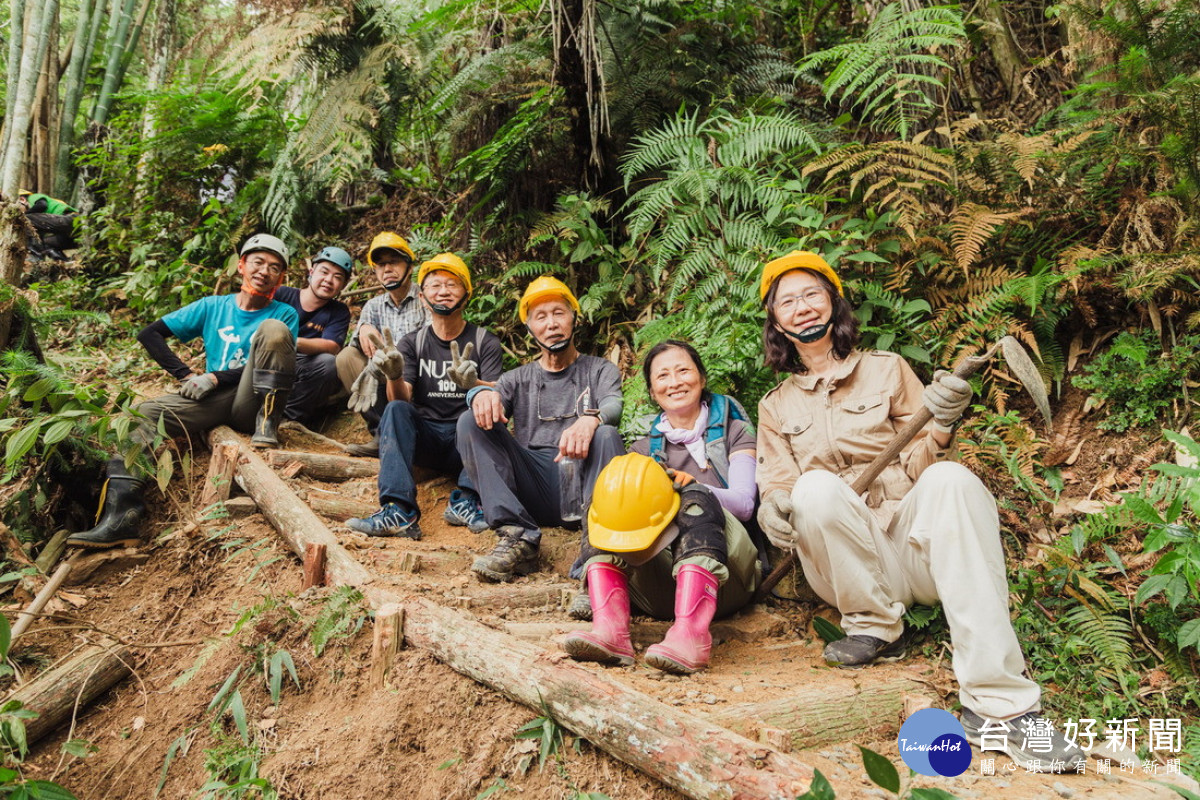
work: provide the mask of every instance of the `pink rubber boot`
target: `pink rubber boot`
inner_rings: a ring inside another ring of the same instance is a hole
[[[709,661],[712,639],[709,628],[716,609],[719,581],[710,571],[696,565],[684,564],[676,576],[675,621],[662,642],[647,648],[645,660],[648,665],[669,673],[689,674],[705,668]]]
[[[577,660],[629,666],[634,663],[634,652],[630,637],[630,605],[627,576],[621,569],[610,563],[596,562],[587,566],[587,586],[593,614],[593,627],[591,631],[574,633],[562,642],[561,648],[573,658]]]

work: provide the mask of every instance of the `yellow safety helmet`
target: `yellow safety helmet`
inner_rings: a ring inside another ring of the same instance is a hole
[[[771,287],[775,281],[785,273],[798,269],[806,269],[821,274],[831,282],[839,294],[844,296],[842,284],[837,274],[821,256],[815,253],[807,251],[795,250],[781,257],[774,259],[766,264],[763,270],[760,287],[760,300],[764,303]]]
[[[522,323],[526,322],[530,307],[540,301],[552,297],[560,297],[567,301],[577,315],[581,313],[581,309],[577,300],[568,287],[561,281],[551,276],[542,275],[530,283],[520,300],[518,306],[519,318]]]
[[[472,284],[469,269],[463,260],[453,253],[446,252],[437,255],[421,264],[418,272],[417,281],[418,286],[422,285],[427,275],[434,271],[445,271],[452,274],[462,282],[468,296],[472,293]]]
[[[371,243],[367,253],[367,262],[373,269],[376,265],[373,259],[374,252],[379,249],[391,249],[399,252],[408,258],[410,264],[415,261],[415,254],[405,239],[393,232],[385,231],[375,236]]]
[[[635,452],[613,458],[598,475],[593,491],[592,501],[588,511],[588,533],[591,544],[596,548],[610,552],[631,553],[647,550],[674,519],[681,505],[680,496],[673,488],[671,479],[660,464],[650,457]]]

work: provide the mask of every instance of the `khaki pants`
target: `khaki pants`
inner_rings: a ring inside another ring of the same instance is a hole
[[[343,348],[336,356],[336,369],[337,375],[347,393],[351,393],[353,384],[366,367],[369,361],[365,354],[355,345],[350,345]],[[368,429],[373,435],[377,434],[378,429],[383,412],[387,405],[388,401],[386,393],[386,380],[380,378],[375,405],[361,415],[366,422]]]
[[[977,477],[958,463],[942,462],[929,466],[898,506],[886,530],[866,503],[837,475],[820,469],[803,474],[792,489],[793,521],[800,539],[796,550],[806,578],[815,593],[841,612],[845,632],[894,641],[901,635],[905,609],[914,603],[943,605],[953,648],[953,665],[963,705],[988,718],[1007,719],[1040,708],[1040,688],[1023,675],[1025,663],[1009,617],[1008,590],[995,501]]]
[[[254,431],[255,417],[261,402],[255,391],[253,380],[255,370],[269,370],[293,376],[295,372],[295,340],[287,325],[277,320],[269,319],[262,322],[253,335],[248,359],[238,385],[216,389],[200,400],[192,400],[176,394],[166,395],[143,402],[136,409],[145,417],[132,436],[144,445],[151,445],[160,422],[167,436],[197,436],[221,424],[226,424],[243,433]]]

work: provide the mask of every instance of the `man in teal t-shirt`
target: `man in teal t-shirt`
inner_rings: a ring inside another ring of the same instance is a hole
[[[160,425],[168,435],[195,437],[218,425],[227,424],[243,432],[253,431],[253,446],[277,446],[277,432],[295,377],[296,342],[300,321],[295,309],[272,298],[286,275],[289,249],[273,235],[257,234],[244,243],[237,269],[243,281],[237,294],[203,298],[146,326],[137,338],[154,360],[180,382],[179,394],[169,394],[141,403],[136,410],[144,417],[132,437],[143,447],[151,445]],[[68,537],[68,546],[102,548],[137,544],[139,524],[145,509],[141,494],[147,480],[140,467],[127,471],[124,459],[117,457],[108,462],[108,483],[102,495],[102,516],[94,529]],[[196,375],[165,343],[170,335],[185,343],[201,336],[204,341],[206,361],[205,372]]]

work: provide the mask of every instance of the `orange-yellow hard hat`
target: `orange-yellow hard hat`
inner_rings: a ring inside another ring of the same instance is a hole
[[[806,269],[821,274],[831,282],[839,294],[844,296],[842,284],[837,274],[821,256],[813,252],[796,250],[781,257],[774,259],[766,264],[763,271],[760,287],[760,300],[764,303],[771,287],[775,281],[785,273],[798,269]]]
[[[372,256],[377,249],[392,249],[407,257],[410,264],[415,261],[415,254],[405,239],[393,232],[385,231],[375,236],[371,243],[367,253],[367,263],[372,267],[376,266]]]
[[[671,479],[660,464],[650,457],[635,452],[613,458],[599,474],[593,492],[592,501],[588,511],[588,533],[591,544],[601,550],[620,553],[632,553],[647,550],[674,519],[680,507],[680,496],[673,488]]]
[[[540,301],[552,297],[560,297],[570,304],[577,315],[581,313],[581,308],[579,303],[568,287],[561,281],[551,276],[544,275],[536,279],[528,286],[519,302],[518,308],[519,318],[522,323],[526,322],[530,307]]]
[[[446,252],[437,255],[429,260],[422,263],[419,269],[416,282],[419,286],[423,284],[426,277],[430,272],[437,271],[449,272],[461,281],[466,290],[468,297],[472,292],[472,284],[469,269],[463,260],[453,253]]]

